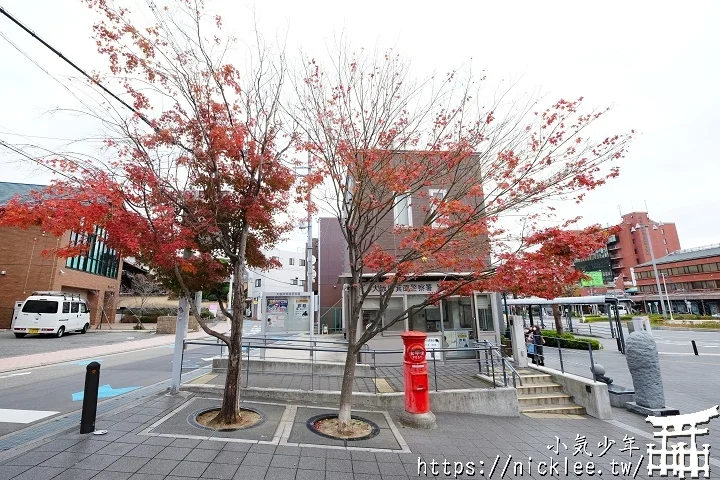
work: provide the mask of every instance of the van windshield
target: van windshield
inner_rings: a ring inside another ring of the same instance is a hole
[[[58,301],[36,300],[27,300],[22,308],[22,312],[27,313],[57,313],[58,309]]]

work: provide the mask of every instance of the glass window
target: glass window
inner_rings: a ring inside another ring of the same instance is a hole
[[[442,201],[445,197],[447,192],[443,189],[430,189],[429,192],[429,196],[431,201],[434,200],[438,202]],[[439,224],[437,220],[433,222],[432,226],[436,229],[439,225]]]
[[[62,313],[69,313],[70,311],[70,302],[63,302]]]
[[[52,313],[57,313],[58,311],[59,304],[57,301],[37,300],[27,300],[23,306],[22,312],[27,313],[43,313],[47,314]]]
[[[300,286],[305,287],[307,283],[307,281],[305,280],[300,280]]]
[[[401,315],[405,309],[402,297],[391,297],[389,301],[382,320],[383,322],[383,326],[386,326]],[[404,318],[402,318],[388,328],[388,332],[401,332],[405,331],[405,323]]]
[[[88,309],[86,304],[84,303],[80,303],[80,313],[88,313]]]
[[[298,278],[294,278],[292,279],[291,280],[291,285],[298,285]]]
[[[408,315],[409,322],[407,327],[411,330],[427,332],[437,332],[441,331],[440,318],[440,309],[439,305],[428,305],[417,307],[427,300],[427,295],[407,295],[407,304],[408,308],[412,308]]]
[[[687,267],[688,269],[688,273],[698,273],[699,269],[697,265],[691,265]]]
[[[443,303],[443,310],[445,325],[445,329],[468,329],[472,328],[473,319],[471,297],[456,297],[454,298],[447,298]]]
[[[79,303],[77,302],[72,302],[71,305],[71,313],[79,313]]]
[[[299,266],[306,266],[306,260],[304,259],[300,259],[299,262]]]
[[[294,265],[295,263],[295,259],[293,258],[289,258],[289,265]]]
[[[256,279],[255,282],[255,287],[261,287],[261,279]]]
[[[398,194],[395,196],[394,213],[394,224],[397,226],[411,226],[411,215],[410,194]]]

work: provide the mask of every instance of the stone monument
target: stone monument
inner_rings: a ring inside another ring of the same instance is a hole
[[[665,407],[664,393],[656,344],[652,336],[645,331],[636,331],[630,334],[626,342],[626,361],[632,377],[635,393],[635,401],[626,403],[627,410],[644,415],[655,416],[666,416],[679,414],[678,410]]]

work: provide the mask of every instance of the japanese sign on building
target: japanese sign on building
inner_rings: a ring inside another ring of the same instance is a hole
[[[394,294],[409,293],[419,293],[421,294],[434,293],[438,291],[438,286],[437,282],[406,282],[395,287]],[[371,294],[383,294],[388,290],[389,286],[381,283],[373,286]]]

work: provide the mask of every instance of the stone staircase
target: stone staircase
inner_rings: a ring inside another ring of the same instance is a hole
[[[554,383],[551,376],[536,370],[530,369],[519,369],[518,372],[522,380],[522,386],[518,384],[516,388],[521,413],[563,414],[585,415],[585,407],[579,406],[572,402],[572,397],[563,392],[561,385]]]

